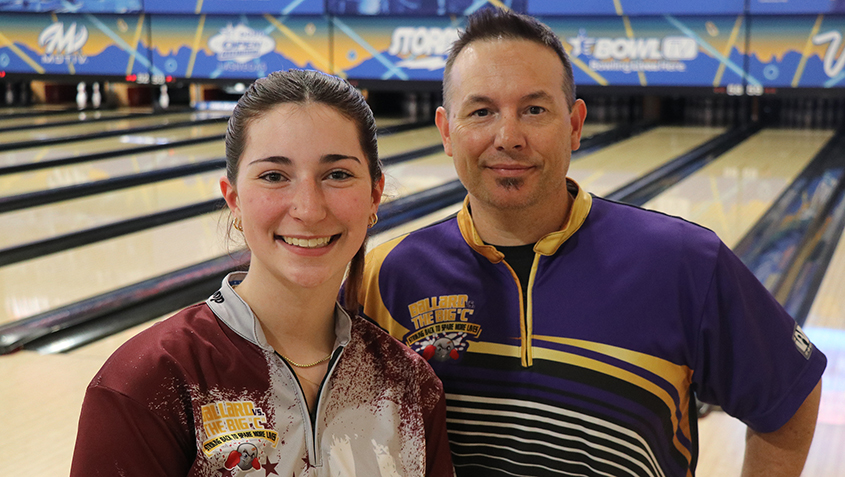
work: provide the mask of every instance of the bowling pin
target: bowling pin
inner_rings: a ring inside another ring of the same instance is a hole
[[[6,85],[5,100],[6,105],[10,105],[14,104],[14,93],[13,88],[11,83],[7,83]]]
[[[85,109],[87,103],[87,99],[86,86],[84,82],[79,82],[77,86],[77,90],[78,92],[76,98],[76,102],[79,110]]]
[[[168,109],[170,100],[168,93],[168,88],[166,84],[160,86],[160,90],[159,105],[162,109]]]
[[[93,91],[92,92],[91,101],[93,109],[99,109],[101,105],[102,100],[102,96],[100,90],[100,86],[98,82],[94,82],[92,86]]]

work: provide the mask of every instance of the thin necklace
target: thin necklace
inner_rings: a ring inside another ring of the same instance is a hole
[[[278,354],[290,364],[296,367],[301,368],[309,368],[315,366],[324,362],[330,359],[332,355],[331,353],[325,357],[319,360],[309,364],[300,364],[294,361],[283,354],[277,351]]]
[[[298,373],[294,370],[294,374],[300,379],[305,381],[319,388],[320,384],[307,378],[306,378]]]

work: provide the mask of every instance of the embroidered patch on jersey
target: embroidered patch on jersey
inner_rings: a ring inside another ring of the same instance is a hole
[[[203,451],[207,456],[225,460],[222,464],[225,469],[231,471],[237,469],[242,471],[260,470],[263,466],[270,465],[269,459],[262,465],[262,458],[267,454],[264,450],[268,447],[276,447],[279,437],[277,432],[268,428],[265,413],[251,401],[219,401],[202,406],[201,410],[204,430],[207,438],[203,443]]]
[[[210,298],[210,300],[214,302],[219,304],[224,302],[225,300],[221,292],[217,290]]]
[[[404,342],[427,360],[445,361],[456,360],[460,358],[461,353],[465,351],[468,345],[468,338],[478,338],[481,332],[481,327],[477,324],[469,322],[470,318],[474,313],[474,307],[473,302],[469,300],[467,295],[458,294],[428,297],[408,305],[409,313],[415,330],[404,337]]]
[[[812,344],[799,325],[796,322],[793,334],[793,340],[797,349],[808,361],[812,353],[813,346]]]

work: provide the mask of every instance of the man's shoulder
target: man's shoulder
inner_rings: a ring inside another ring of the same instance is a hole
[[[449,247],[459,247],[465,244],[458,226],[456,217],[453,216],[440,221],[394,238],[375,247],[368,253],[367,262],[382,264],[389,256],[391,260],[399,259],[420,259],[432,253],[438,253]]]
[[[590,224],[600,229],[602,233],[620,232],[631,238],[641,238],[661,242],[681,240],[717,244],[721,241],[712,230],[683,218],[629,204],[614,201],[594,196],[592,209],[588,218]]]

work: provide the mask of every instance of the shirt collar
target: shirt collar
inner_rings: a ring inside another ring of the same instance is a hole
[[[267,341],[260,323],[245,301],[238,295],[234,289],[245,277],[248,272],[234,272],[227,275],[223,280],[221,288],[206,300],[206,304],[211,308],[212,312],[232,330],[245,339],[268,351],[274,351]],[[352,326],[351,319],[342,307],[336,302],[335,307],[335,327],[336,339],[334,349],[347,345],[350,339]]]
[[[534,252],[548,256],[553,255],[560,247],[567,240],[582,226],[591,209],[592,201],[591,195],[582,190],[574,180],[567,178],[568,185],[576,190],[576,194],[572,203],[572,208],[567,221],[560,230],[548,234],[538,240],[534,247]],[[504,259],[504,255],[493,246],[483,242],[476,229],[469,210],[469,197],[467,196],[464,201],[463,207],[457,216],[458,225],[462,235],[469,246],[492,262],[497,263]]]

